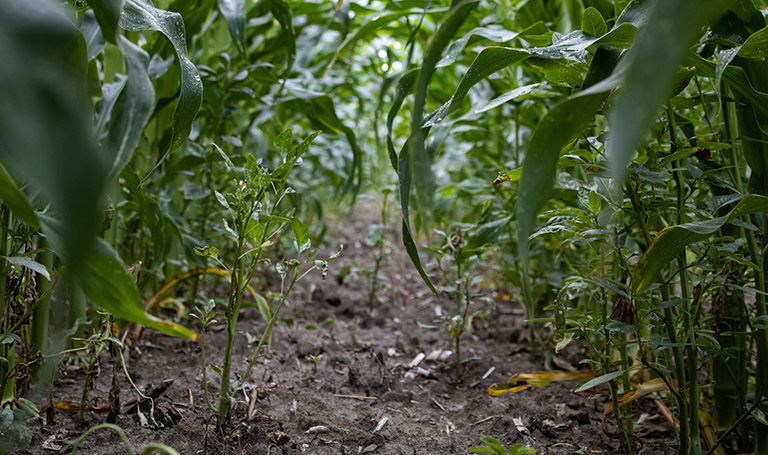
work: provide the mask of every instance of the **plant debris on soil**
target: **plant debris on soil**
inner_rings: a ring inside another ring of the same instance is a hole
[[[462,338],[462,356],[467,359],[463,383],[454,384],[452,341],[442,324],[434,322],[440,314],[450,312],[453,304],[446,294],[438,301],[423,283],[406,257],[392,228],[388,262],[381,272],[389,278],[386,287],[379,290],[373,313],[368,310],[368,280],[362,275],[346,283],[339,274],[340,267],[354,263],[362,267],[372,264],[371,247],[363,242],[367,225],[376,222],[375,208],[359,205],[352,219],[331,227],[320,257],[344,243],[343,256],[332,264],[327,280],[313,273],[292,293],[273,332],[271,348],[258,359],[224,435],[219,434],[203,394],[199,342],[182,341],[145,329],[137,341],[125,344],[124,359],[133,381],[145,394],[154,396],[154,424],[146,417],[153,411],[145,400],[139,401],[119,366],[120,410],[113,422],[123,429],[137,452],[150,443],[163,443],[184,454],[466,454],[471,446],[481,445],[479,435],[496,437],[506,448],[521,442],[543,454],[616,454],[620,443],[600,430],[605,397],[592,389],[578,394],[571,392],[579,382],[569,381],[490,397],[486,388],[517,373],[545,370],[544,357],[533,359],[527,347],[527,333],[522,308],[502,291],[484,290],[497,304],[484,318],[475,318],[473,330]],[[94,411],[108,409],[114,362],[105,351],[100,358],[100,372],[89,395],[90,411],[80,423],[77,413],[55,406],[30,423],[32,443],[22,454],[36,455],[72,452],[70,442],[94,425],[108,421],[108,414]],[[674,432],[651,403],[642,403],[635,435],[640,454],[675,453]],[[85,377],[85,367],[69,366],[53,386],[49,402],[79,402]],[[87,436],[78,452],[92,455],[127,453],[118,434],[106,428]],[[225,319],[222,315],[206,332],[206,357],[209,364],[220,361],[225,343]],[[266,325],[256,307],[241,310],[238,330],[258,337]],[[233,370],[238,374],[245,370],[248,348],[246,336],[241,335],[235,347]],[[571,346],[559,354],[557,363],[575,365],[586,356]],[[208,369],[211,398],[218,397],[217,375]],[[199,326],[190,318],[186,324],[199,331]],[[615,429],[615,419],[607,423]]]

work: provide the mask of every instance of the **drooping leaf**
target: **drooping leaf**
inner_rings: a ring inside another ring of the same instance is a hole
[[[8,172],[0,162],[0,199],[11,211],[14,215],[27,225],[34,227],[39,227],[39,223],[36,213],[26,197]]]
[[[270,5],[273,16],[277,19],[281,26],[283,32],[283,36],[288,46],[286,69],[285,68],[286,73],[291,71],[296,55],[296,33],[293,24],[293,15],[291,5],[285,0],[271,0]]]
[[[118,42],[121,50],[128,64],[128,75],[126,80],[111,112],[108,133],[103,145],[111,161],[108,181],[116,178],[128,163],[137,147],[154,108],[154,87],[148,73],[149,61],[149,55],[142,49],[120,35]]]
[[[233,40],[237,43],[242,51],[245,47],[245,21],[246,17],[245,0],[218,0],[219,9],[226,21],[229,32]]]
[[[609,32],[599,37],[589,37],[583,34],[570,36],[558,43],[544,48],[524,49],[491,46],[484,49],[480,52],[462,78],[451,99],[429,115],[424,123],[424,127],[432,126],[440,122],[458,107],[471,88],[491,75],[516,63],[535,57],[539,59],[539,66],[543,68],[544,60],[555,60],[584,53],[588,48],[603,45],[609,45],[617,47],[626,47],[631,43],[636,27],[630,23],[623,23]],[[576,81],[570,76],[568,80],[574,85]],[[569,70],[565,67],[562,71]]]
[[[552,382],[578,380],[593,378],[594,374],[588,370],[580,370],[578,371],[554,371],[542,372],[520,373],[514,375],[505,383],[491,385],[488,389],[489,395],[495,397],[510,391],[516,393],[526,389],[532,386],[539,387],[544,387]]]
[[[62,221],[59,234],[62,240],[58,253],[75,271],[87,255],[101,223],[101,200],[105,183],[106,169],[92,132],[90,97],[87,87],[87,56],[84,38],[58,5],[39,0],[24,1],[0,0],[0,54],[4,56],[0,69],[0,161],[16,180],[23,175],[23,184],[38,190],[41,198]],[[23,203],[13,188],[6,183],[4,197],[15,205],[14,211],[32,225],[36,224],[27,204]]]
[[[116,45],[116,37],[118,24],[123,7],[123,0],[89,0],[89,4],[93,9],[96,18],[99,24],[103,36],[105,40]]]
[[[170,145],[164,156],[181,146],[187,139],[191,130],[192,123],[202,105],[203,86],[197,69],[187,56],[184,22],[180,14],[161,10],[154,7],[151,0],[125,0],[125,6],[119,25],[126,30],[134,31],[155,30],[160,32],[168,38],[174,48],[180,67],[181,76],[179,100],[173,115],[173,121]]]
[[[420,69],[416,68],[402,74],[397,80],[394,97],[387,119],[387,145],[390,161],[395,171],[399,168],[397,162],[398,156],[392,138],[392,133],[394,121],[406,97],[411,93]]]
[[[16,256],[8,257],[4,256],[5,259],[10,263],[19,267],[25,267],[43,276],[50,281],[51,279],[49,272],[45,266],[27,256]]]
[[[403,236],[406,249],[419,274],[436,296],[437,292],[421,266],[415,244],[412,238],[408,208],[409,204],[412,178],[416,176],[416,193],[427,211],[431,211],[434,189],[434,178],[431,168],[431,164],[425,150],[425,134],[422,128],[422,121],[429,83],[444,49],[473,9],[479,4],[479,0],[462,0],[452,6],[448,13],[441,20],[437,29],[427,42],[424,57],[415,83],[411,133],[398,159],[399,186],[401,195],[401,204],[403,219]]]
[[[621,182],[625,174],[627,165],[649,127],[662,103],[671,95],[679,67],[690,45],[701,33],[701,27],[720,5],[720,0],[680,0],[670,2],[664,1],[648,2],[651,6],[647,26],[641,27],[633,45],[625,57],[628,66],[623,87],[609,113],[608,122],[610,126],[606,142],[606,152],[609,159],[612,173],[617,182]]]
[[[82,262],[81,266],[74,270],[72,277],[74,281],[82,290],[91,302],[119,318],[149,327],[171,336],[195,340],[197,335],[177,323],[161,320],[145,312],[133,279],[111,246],[105,240],[98,238],[94,248],[87,252],[87,256]],[[64,238],[59,235],[63,230],[60,221],[42,214],[40,218],[44,233],[54,252],[60,252],[64,245]]]
[[[634,296],[642,293],[654,282],[664,266],[678,257],[683,252],[687,245],[710,238],[719,229],[728,222],[753,213],[762,212],[768,212],[768,197],[754,194],[750,194],[741,200],[727,215],[709,220],[695,222],[667,227],[658,234],[644,254],[638,262],[632,282]]]

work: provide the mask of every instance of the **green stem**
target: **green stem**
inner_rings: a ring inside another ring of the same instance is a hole
[[[227,337],[221,379],[220,399],[219,400],[217,422],[220,427],[224,425],[229,413],[231,400],[230,389],[230,376],[232,352],[240,306],[242,302],[242,293],[241,289],[243,285],[239,282],[244,279],[245,272],[244,267],[244,258],[241,257],[244,245],[243,235],[241,235],[236,252],[237,261],[235,270],[235,274],[232,278],[229,293],[229,300],[227,310]]]

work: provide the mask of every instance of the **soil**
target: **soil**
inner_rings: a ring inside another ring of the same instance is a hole
[[[117,375],[123,407],[116,420],[137,452],[150,443],[164,443],[182,454],[466,454],[471,446],[481,445],[480,435],[493,436],[507,448],[522,442],[542,454],[619,454],[619,443],[600,430],[605,396],[571,392],[578,382],[563,382],[494,397],[486,393],[489,385],[504,382],[515,373],[545,370],[544,357],[533,358],[527,347],[527,332],[519,303],[510,302],[507,292],[481,289],[497,303],[474,322],[472,332],[462,337],[462,357],[466,359],[463,383],[454,384],[453,343],[437,315],[450,313],[453,306],[447,294],[437,300],[427,289],[404,254],[396,228],[390,228],[386,263],[381,270],[389,282],[378,292],[373,313],[368,310],[368,282],[363,273],[347,281],[338,273],[343,266],[371,267],[374,249],[364,243],[367,225],[377,222],[377,209],[372,203],[358,205],[352,218],[329,228],[328,242],[319,255],[330,255],[340,242],[346,246],[340,259],[332,263],[326,281],[315,272],[297,285],[280,317],[290,319],[275,326],[270,350],[260,357],[245,385],[224,437],[218,431],[203,394],[199,342],[181,341],[147,330],[124,350],[127,367],[135,384],[145,392],[155,390],[155,417],[163,427],[156,430],[142,426],[138,412],[126,403],[137,396],[120,370]],[[69,443],[92,426],[107,421],[106,414],[87,413],[83,423],[75,415],[56,411],[31,421],[32,444],[20,454],[36,455],[72,452]],[[674,434],[648,399],[636,412],[636,435],[641,454],[675,453]],[[67,367],[52,389],[51,400],[79,402],[86,371],[83,366]],[[78,452],[93,455],[126,453],[118,433],[103,428],[86,437]],[[100,373],[89,396],[89,405],[106,406],[112,384],[113,361],[105,351],[100,358]],[[207,333],[207,363],[221,363],[226,334],[222,313]],[[256,308],[242,309],[237,330],[259,336],[266,325]],[[244,372],[247,353],[247,338],[239,334],[233,356],[235,373]],[[577,365],[585,355],[573,346],[558,355],[561,364]],[[207,370],[213,400],[218,398],[217,374]],[[188,318],[183,323],[199,331],[198,321]],[[437,277],[437,271],[429,267],[430,275]],[[148,415],[148,404],[140,408]],[[608,425],[615,428],[615,418]]]

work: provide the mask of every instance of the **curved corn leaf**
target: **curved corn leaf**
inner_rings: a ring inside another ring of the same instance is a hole
[[[495,397],[507,392],[517,393],[532,386],[539,387],[543,387],[553,382],[590,379],[595,376],[590,370],[579,370],[577,371],[550,371],[542,372],[520,373],[516,374],[503,383],[491,385],[488,389],[488,395]]]
[[[441,13],[449,10],[445,8],[436,8],[427,10],[415,9],[397,12],[376,17],[364,25],[354,34],[346,38],[337,50],[327,67],[325,72],[324,77],[328,75],[340,54],[351,47],[360,40],[369,35],[374,33],[384,26],[392,22],[411,15],[422,15],[426,13]]]
[[[709,220],[670,226],[660,232],[638,262],[632,282],[634,296],[644,292],[654,282],[664,266],[679,256],[689,244],[708,239],[719,229],[728,222],[746,215],[759,212],[768,212],[768,197],[754,194],[750,194],[743,198],[727,215]]]
[[[514,99],[529,93],[535,89],[545,84],[542,83],[535,83],[529,85],[518,87],[490,101],[485,105],[474,111],[474,113],[481,113],[490,110]]]
[[[500,43],[510,41],[518,37],[545,33],[548,31],[543,22],[537,22],[521,32],[514,32],[496,27],[478,27],[468,32],[461,38],[452,43],[446,51],[446,55],[439,61],[436,67],[439,68],[451,65],[456,61],[472,36],[480,36],[494,42]]]
[[[283,36],[288,45],[287,60],[285,72],[288,73],[292,68],[296,55],[296,34],[293,25],[293,14],[290,4],[285,0],[271,0],[270,6],[272,14],[279,22],[283,31]]]
[[[387,145],[390,161],[396,172],[399,169],[397,164],[398,156],[392,140],[392,132],[394,121],[405,99],[413,90],[414,85],[419,72],[420,68],[415,68],[401,75],[397,81],[393,101],[387,119]]]
[[[241,50],[245,49],[245,21],[246,17],[245,0],[218,0],[219,9],[226,20],[228,29],[231,36]]]
[[[102,35],[106,41],[116,44],[116,39],[118,24],[123,7],[123,0],[89,0],[89,3],[93,10],[100,27]]]
[[[357,143],[356,135],[352,129],[344,124],[338,117],[336,113],[333,101],[329,96],[322,96],[301,100],[295,100],[295,102],[301,103],[302,110],[309,118],[335,132],[344,134],[352,150],[353,154],[352,168],[349,176],[343,187],[343,192],[351,192],[356,195],[359,191],[363,176],[362,175],[363,170],[361,165],[362,153]],[[319,132],[317,132],[311,139],[313,140]]]
[[[33,227],[39,227],[39,221],[33,208],[26,197],[8,172],[2,164],[0,164],[0,199],[11,211],[17,218],[26,224]]]
[[[627,165],[655,117],[660,106],[671,94],[680,65],[688,48],[700,33],[702,26],[719,5],[719,0],[678,0],[649,2],[650,8],[648,23],[653,25],[640,28],[635,43],[625,56],[628,66],[626,78],[608,117],[610,127],[606,142],[606,151],[614,178],[619,182],[623,180]],[[617,188],[623,187],[618,183]]]
[[[768,56],[768,27],[764,27],[750,35],[742,45],[738,51],[738,55],[743,58],[762,59]]]
[[[621,79],[616,73],[612,76],[557,104],[541,120],[532,134],[523,162],[518,194],[517,215],[518,250],[522,269],[527,278],[529,239],[535,218],[548,199],[554,184],[557,164],[561,150],[587,128],[610,91],[618,85]]]
[[[149,55],[142,49],[120,35],[118,42],[121,51],[127,62],[128,72],[128,77],[117,75],[126,79],[111,111],[111,116],[107,136],[103,144],[111,161],[108,181],[116,178],[131,159],[154,109],[155,90],[148,73],[149,61]]]
[[[125,7],[119,24],[122,28],[132,31],[155,30],[160,32],[168,38],[175,50],[181,71],[180,94],[178,104],[173,115],[172,133],[169,148],[159,162],[165,158],[167,154],[181,146],[187,139],[191,130],[192,123],[202,105],[203,86],[197,69],[187,56],[184,23],[181,14],[161,10],[154,7],[151,0],[126,0]]]
[[[58,255],[76,271],[91,247],[102,220],[101,200],[105,184],[106,170],[92,132],[91,104],[87,83],[87,56],[84,37],[58,5],[38,0],[24,1],[0,0],[0,54],[4,56],[0,69],[0,160],[12,175],[24,177],[24,183],[39,191],[41,198],[62,220],[60,235],[62,240]],[[4,197],[15,193],[16,213],[34,225],[34,217],[14,189],[6,184]]]
[[[534,57],[538,66],[546,73],[545,69],[550,68],[551,60],[563,58],[573,58],[586,52],[588,48],[605,44],[617,47],[627,47],[631,42],[636,29],[633,24],[625,22],[604,35],[600,37],[589,37],[580,32],[574,32],[556,44],[542,48],[528,49],[519,49],[493,46],[483,49],[470,66],[462,78],[457,89],[451,99],[429,115],[423,125],[424,127],[433,126],[443,120],[447,115],[456,110],[471,88],[491,75],[514,64]],[[567,79],[554,81],[556,82],[569,82],[573,85],[577,85],[571,74]],[[570,69],[563,65],[559,65],[560,72]]]
[[[176,323],[161,320],[146,313],[139,297],[138,291],[131,276],[110,245],[105,240],[98,238],[95,247],[90,250],[79,268],[71,270],[73,279],[82,290],[91,302],[119,318],[155,329],[168,335],[196,340],[196,334]],[[43,230],[52,249],[58,253],[63,247],[63,239],[61,235],[63,222],[41,214],[40,219]]]
[[[429,158],[425,149],[425,133],[422,128],[422,120],[429,84],[441,54],[461,25],[467,18],[471,10],[478,6],[480,0],[462,0],[452,6],[448,13],[442,18],[437,29],[427,42],[423,61],[416,80],[412,117],[411,134],[399,156],[398,163],[399,184],[403,221],[403,240],[408,254],[419,274],[435,295],[436,291],[423,269],[411,233],[408,205],[410,197],[411,182],[413,175],[417,176],[415,189],[424,207],[430,212],[434,195],[434,179]]]

